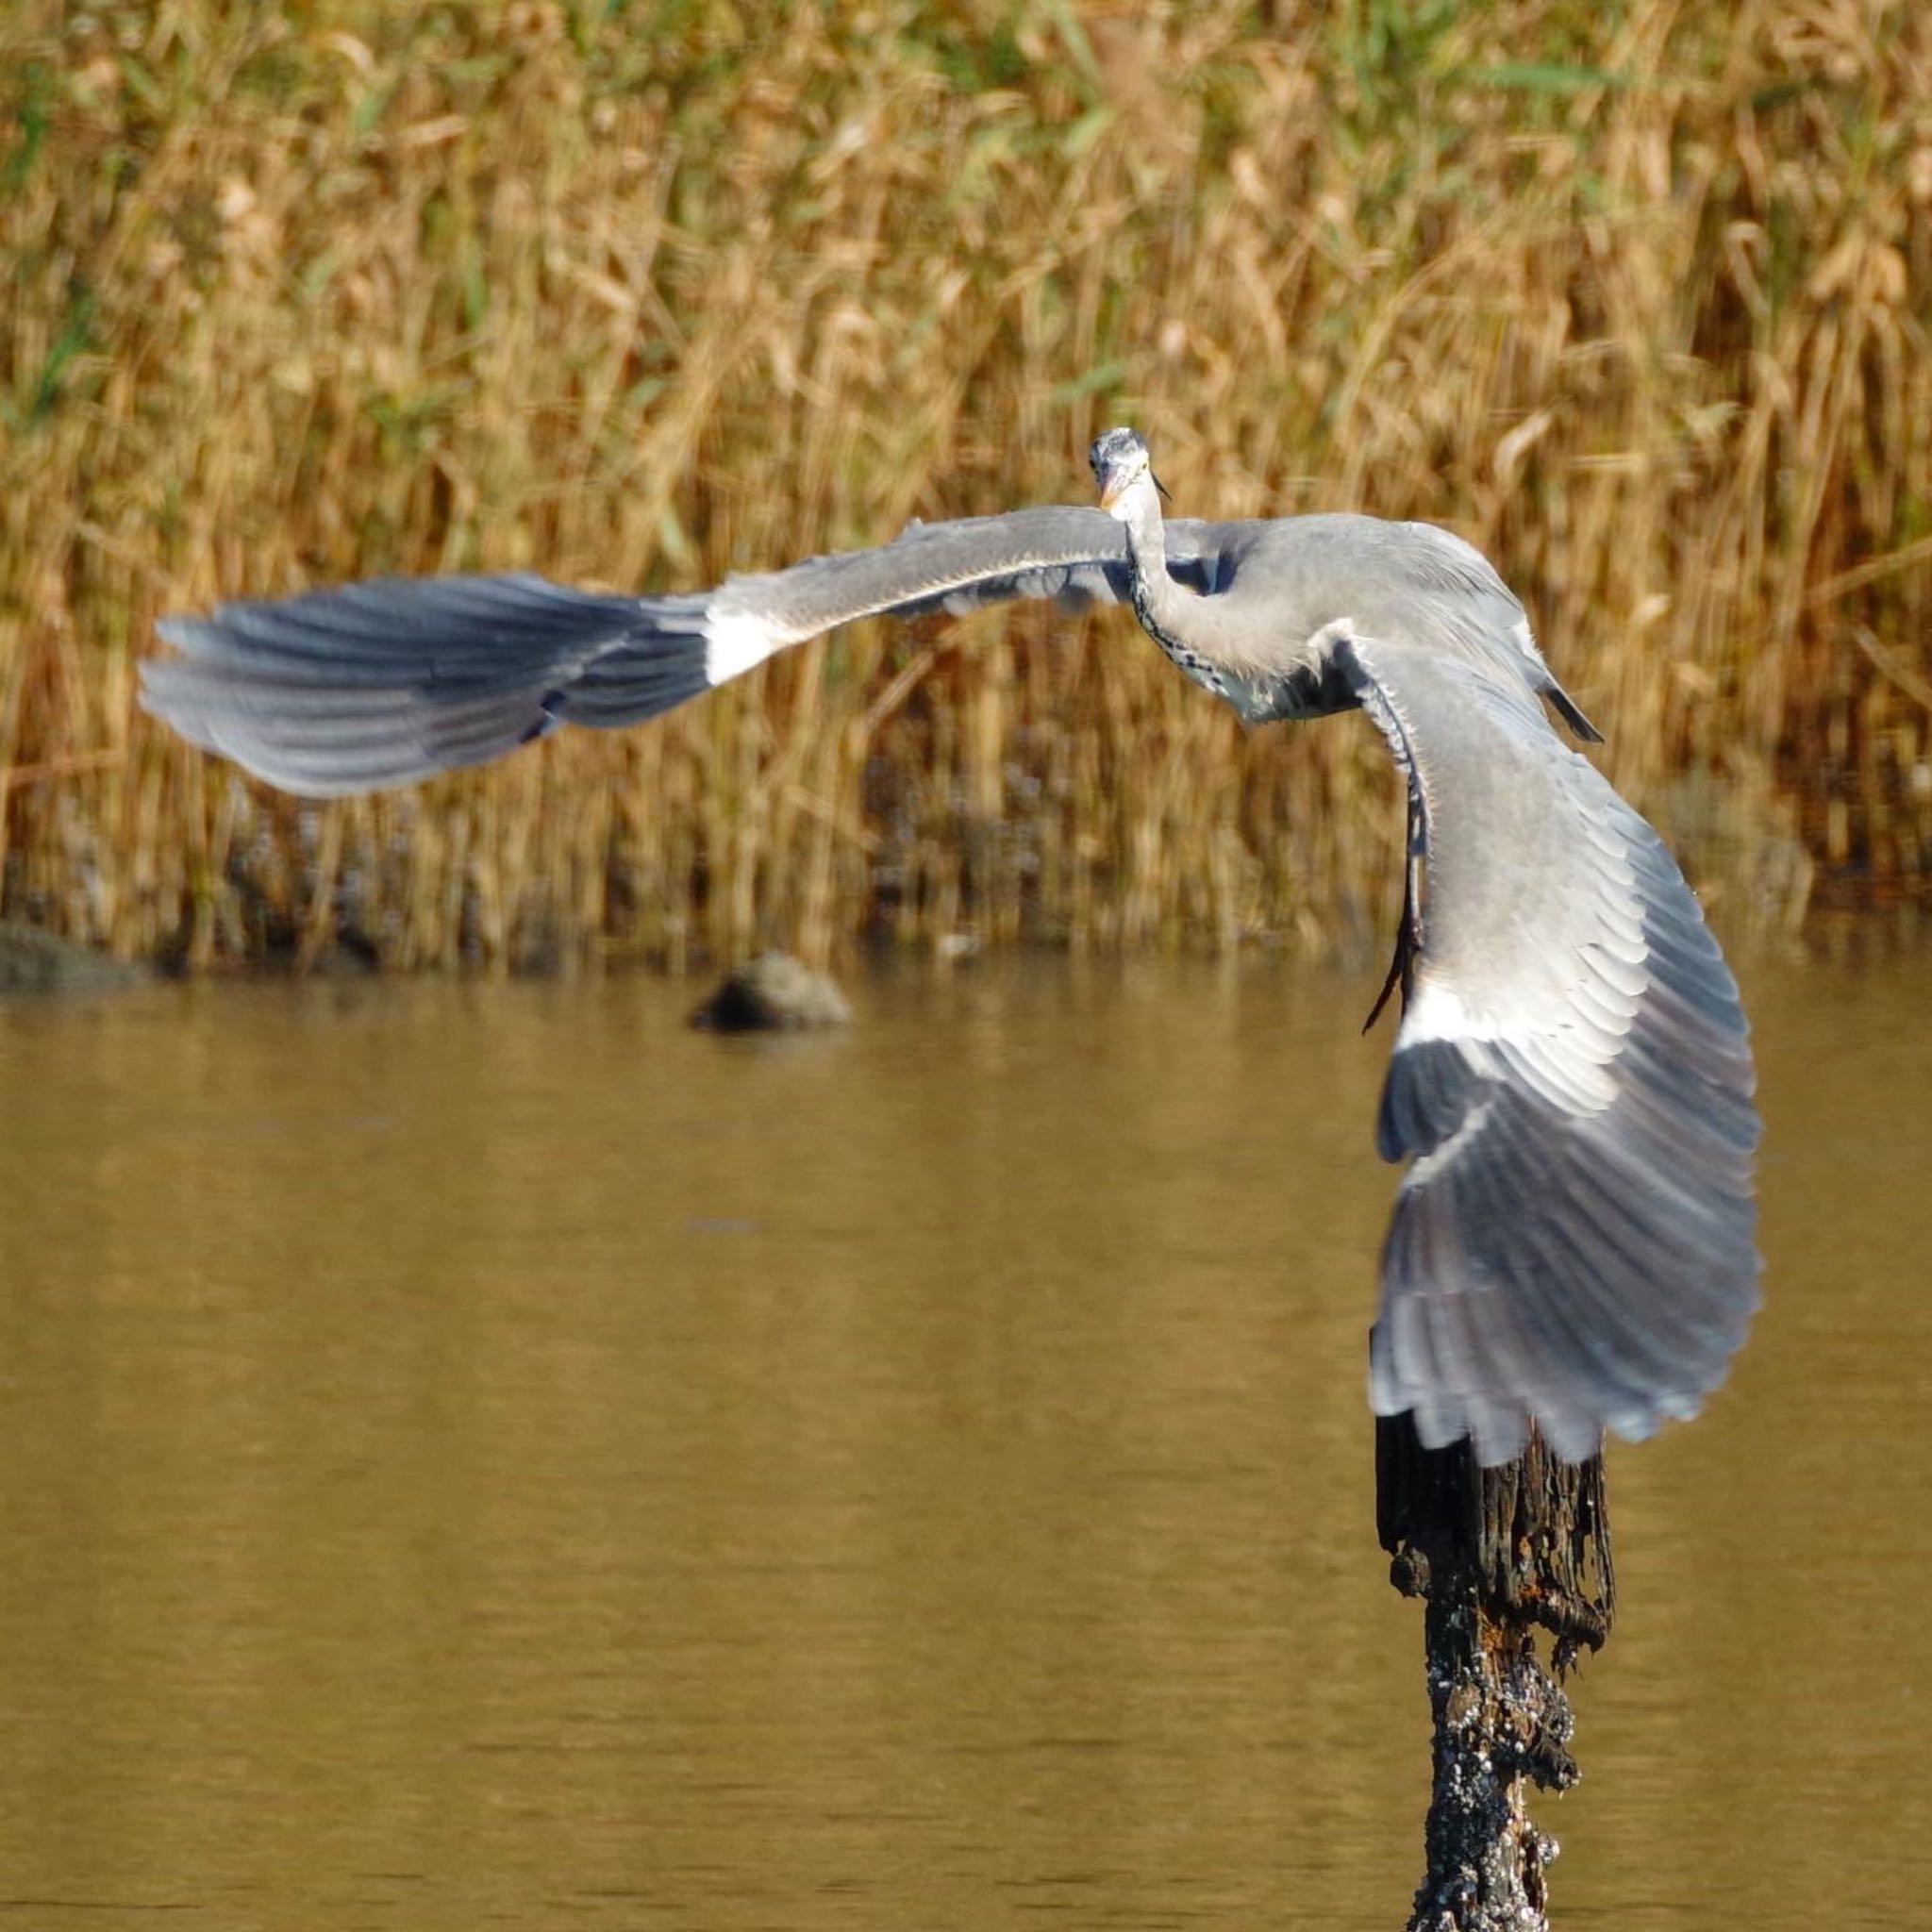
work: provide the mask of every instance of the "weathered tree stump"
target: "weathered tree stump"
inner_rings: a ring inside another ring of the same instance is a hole
[[[1546,1868],[1558,1848],[1528,1816],[1525,1785],[1563,1791],[1581,1775],[1569,1748],[1574,1722],[1560,1683],[1582,1651],[1601,1648],[1614,1611],[1614,1585],[1601,1457],[1567,1466],[1534,1434],[1517,1461],[1485,1471],[1465,1441],[1441,1451],[1424,1448],[1407,1415],[1377,1422],[1377,1502],[1379,1540],[1391,1554],[1391,1581],[1404,1594],[1424,1597],[1427,1681],[1434,1723],[1432,1795],[1425,1829],[1427,1873],[1416,1897],[1408,1932],[1539,1932],[1547,1925]],[[1537,1632],[1549,1640],[1548,1665],[1538,1656]]]

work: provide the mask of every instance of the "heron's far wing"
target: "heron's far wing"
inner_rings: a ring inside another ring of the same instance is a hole
[[[1533,697],[1424,647],[1356,637],[1340,643],[1336,655],[1419,791],[1425,824],[1426,884],[1421,956],[1387,1078],[1377,1133],[1384,1158],[1407,1160],[1383,1257],[1381,1306],[1372,1345],[1372,1399],[1379,1414],[1410,1412],[1430,1447],[1471,1435],[1485,1465],[1519,1454],[1529,1417],[1565,1458],[1593,1454],[1605,1429],[1641,1439],[1667,1417],[1689,1417],[1724,1376],[1758,1302],[1753,1167],[1759,1128],[1747,1032],[1735,984],[1695,899],[1660,839],[1591,765],[1558,741]]]
[[[732,576],[712,592],[650,597],[590,596],[528,575],[374,581],[279,600],[227,603],[205,617],[164,619],[159,631],[182,655],[142,666],[142,703],[185,736],[291,792],[321,797],[381,789],[494,758],[567,722],[611,728],[652,717],[751,669],[777,651],[860,616],[941,609],[958,612],[1004,598],[1056,597],[1066,603],[1115,600],[1127,592],[1122,527],[1100,511],[1067,506],[923,525],[876,549],[810,559],[779,572]],[[1182,525],[1175,544],[1176,575],[1200,574],[1208,527]]]
[[[315,798],[377,790],[493,758],[549,731],[570,710],[591,710],[613,696],[601,666],[609,660],[624,673],[620,696],[632,716],[664,709],[706,690],[703,599],[686,597],[647,600],[585,595],[526,575],[372,581],[281,600],[224,603],[207,617],[168,617],[158,627],[180,657],[142,663],[142,703],[192,742],[227,757],[282,790]]]

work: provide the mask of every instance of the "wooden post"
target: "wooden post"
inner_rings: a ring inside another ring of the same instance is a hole
[[[1378,1528],[1398,1591],[1424,1599],[1426,1672],[1434,1725],[1432,1794],[1425,1830],[1427,1873],[1416,1895],[1410,1932],[1546,1932],[1546,1868],[1558,1848],[1527,1816],[1525,1782],[1560,1792],[1581,1775],[1569,1747],[1574,1723],[1560,1683],[1584,1648],[1598,1650],[1607,1635],[1615,1602],[1601,1457],[1567,1466],[1534,1433],[1518,1461],[1485,1471],[1465,1441],[1440,1451],[1424,1448],[1407,1414],[1376,1424]],[[1551,1640],[1548,1667],[1537,1655],[1538,1629]]]

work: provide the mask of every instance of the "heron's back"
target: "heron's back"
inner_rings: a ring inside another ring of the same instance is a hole
[[[1556,685],[1537,648],[1522,605],[1484,557],[1465,541],[1438,526],[1345,512],[1215,525],[1219,554],[1211,592],[1196,613],[1205,640],[1218,660],[1245,673],[1284,676],[1305,667],[1315,639],[1333,625],[1442,651],[1520,688],[1553,693]]]

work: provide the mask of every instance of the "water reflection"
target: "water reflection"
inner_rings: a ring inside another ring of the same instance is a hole
[[[839,1926],[1398,1923],[1419,1866],[1426,1728],[1415,1610],[1390,1592],[1374,1541],[1363,1366],[1374,1255],[1391,1184],[1368,1142],[1385,1041],[1354,1037],[1373,976],[1048,961],[870,981],[850,1036],[746,1044],[686,1034],[687,992],[656,985],[173,988],[106,1005],[0,1008],[0,1894],[20,1923],[123,1924],[127,1907],[193,1907],[204,1924]],[[1802,1924],[1909,1921],[1928,1881],[1932,1653],[1912,1596],[1915,1529],[1932,1504],[1932,1324],[1920,1200],[1932,1171],[1932,1050],[1916,964],[1760,972],[1750,988],[1766,1074],[1771,1305],[1736,1380],[1706,1419],[1615,1463],[1624,1622],[1579,1692],[1585,1788],[1552,1808],[1564,1923]]]

